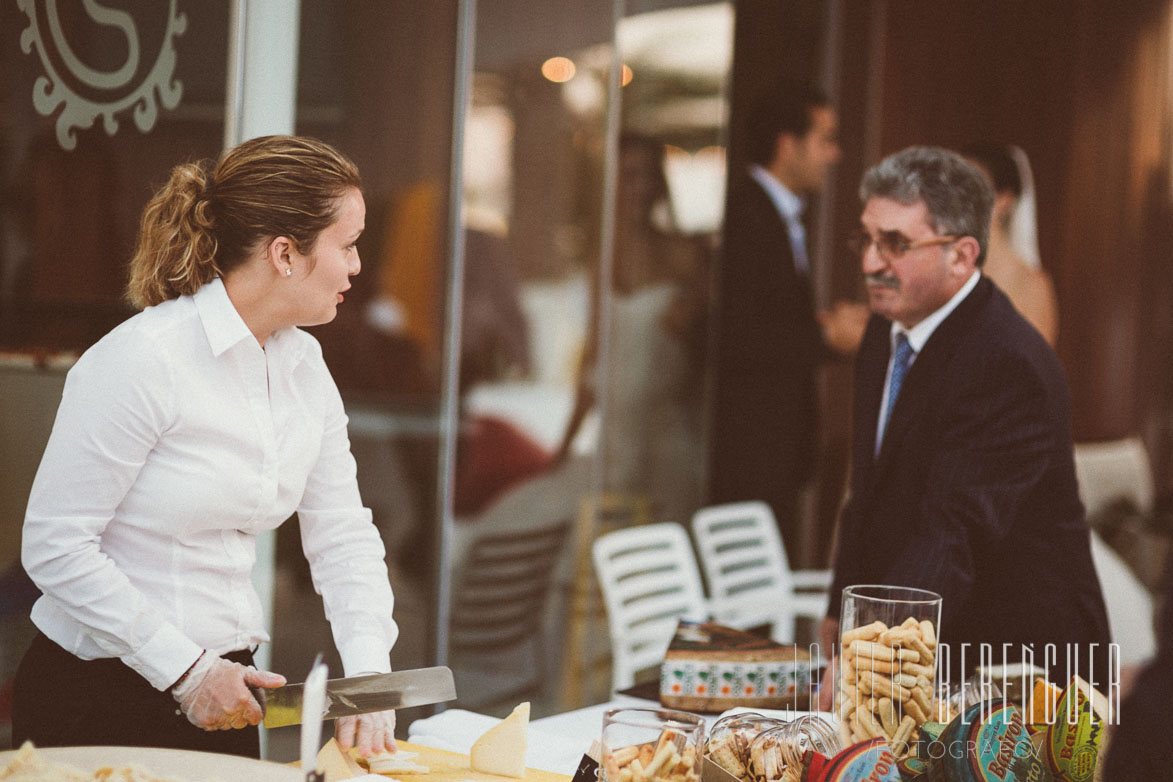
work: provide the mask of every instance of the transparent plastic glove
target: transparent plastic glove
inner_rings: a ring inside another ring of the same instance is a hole
[[[182,683],[173,688],[172,693],[183,713],[191,723],[205,730],[229,730],[257,724],[263,719],[262,710],[246,685],[271,688],[285,684],[285,678],[281,675],[241,665],[211,654],[205,654],[195,665]]]
[[[397,745],[394,737],[395,719],[395,710],[384,711],[338,718],[335,721],[335,737],[341,749],[345,751],[355,746],[362,757],[397,751]]]

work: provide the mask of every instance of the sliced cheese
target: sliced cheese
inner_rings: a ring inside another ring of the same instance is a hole
[[[527,733],[530,705],[526,702],[516,707],[511,714],[475,741],[470,752],[471,768],[476,771],[510,777],[521,778],[525,776],[525,757],[527,745]]]
[[[366,762],[370,771],[377,774],[394,774],[398,775],[419,774],[426,774],[430,772],[430,767],[413,762],[418,753],[409,751],[398,751],[393,753],[385,752],[367,757]]]

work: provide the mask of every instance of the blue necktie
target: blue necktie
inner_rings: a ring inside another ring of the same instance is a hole
[[[788,230],[795,261],[796,271],[803,277],[809,276],[809,261],[806,249],[805,236],[805,230],[799,217],[795,217],[787,220]]]
[[[890,422],[894,404],[899,393],[915,352],[912,348],[904,331],[897,334],[889,385],[889,390],[883,430],[880,437],[877,441],[876,450],[878,452],[884,433]]]

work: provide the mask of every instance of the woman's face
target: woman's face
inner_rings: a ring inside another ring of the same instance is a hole
[[[337,218],[318,237],[312,252],[293,261],[298,316],[296,325],[307,326],[326,324],[335,318],[338,306],[343,300],[343,294],[351,287],[349,278],[358,274],[361,266],[356,242],[365,228],[365,205],[361,192],[355,188],[351,188],[338,198]]]

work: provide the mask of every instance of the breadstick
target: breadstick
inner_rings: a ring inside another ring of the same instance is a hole
[[[912,698],[925,715],[931,714],[932,713],[930,700],[922,689],[918,687],[912,689]]]
[[[674,744],[669,743],[657,752],[649,764],[645,766],[643,773],[649,777],[654,777],[664,764],[672,758],[676,754]]]
[[[931,666],[935,659],[935,654],[923,641],[918,635],[910,640],[910,647],[918,652],[920,656],[920,663],[927,666]]]
[[[892,681],[900,685],[901,686],[911,688],[917,686],[919,680],[917,677],[906,673],[898,673],[891,676]]]
[[[906,663],[916,663],[920,662],[920,653],[913,649],[898,648],[894,650],[897,660],[901,661],[902,665]]]
[[[897,729],[899,726],[893,702],[889,697],[879,699],[877,711],[882,726],[889,739],[893,738]]]
[[[881,726],[876,720],[872,712],[865,709],[860,709],[856,712],[859,725],[868,733],[870,738],[887,738]]]
[[[849,647],[855,640],[872,641],[888,629],[886,625],[878,620],[868,625],[861,626],[846,631],[841,635],[840,642],[843,647]]]
[[[919,629],[915,630],[902,628],[889,629],[880,636],[880,642],[890,646],[905,646],[910,645],[911,639],[915,637],[919,639]]]
[[[841,719],[837,729],[840,743],[843,748],[850,746],[853,742],[853,736],[849,721],[846,719]]]
[[[924,676],[931,680],[934,675],[933,669],[929,666],[911,662],[906,662],[901,665],[901,672],[917,676]]]
[[[892,661],[896,659],[896,650],[891,647],[876,642],[862,641],[853,641],[850,647],[854,654],[865,664],[870,660],[885,661]]]
[[[899,671],[901,666],[900,661],[893,661],[871,658],[865,658],[858,661],[853,670],[857,673],[864,671],[871,671],[886,674],[891,674]]]
[[[615,750],[610,754],[619,766],[625,766],[639,755],[639,745],[630,745]]]
[[[682,734],[678,734],[670,730],[664,729],[661,734],[656,744],[655,751],[658,754],[666,745],[671,744],[679,753],[684,738]]]
[[[911,697],[910,689],[896,684],[886,677],[866,670],[860,674],[859,679],[861,689],[866,682],[871,691],[881,696],[886,696],[903,703]]]
[[[849,718],[853,739],[851,743],[869,740],[872,737],[862,726],[859,721],[859,716],[863,710],[858,708]]]
[[[902,704],[907,712],[915,721],[916,726],[923,725],[928,719],[928,715],[920,706],[916,701],[911,698]]]
[[[915,618],[910,616],[904,620],[900,627],[906,629],[910,629],[914,628],[918,626],[918,622]]]
[[[902,747],[906,750],[908,742],[915,727],[914,717],[906,715],[901,721],[893,737],[893,746],[894,752],[899,755],[903,755],[903,753],[897,750]]]
[[[935,629],[932,623],[928,619],[920,621],[919,625],[921,632],[923,642],[931,648],[935,649],[937,644]]]

